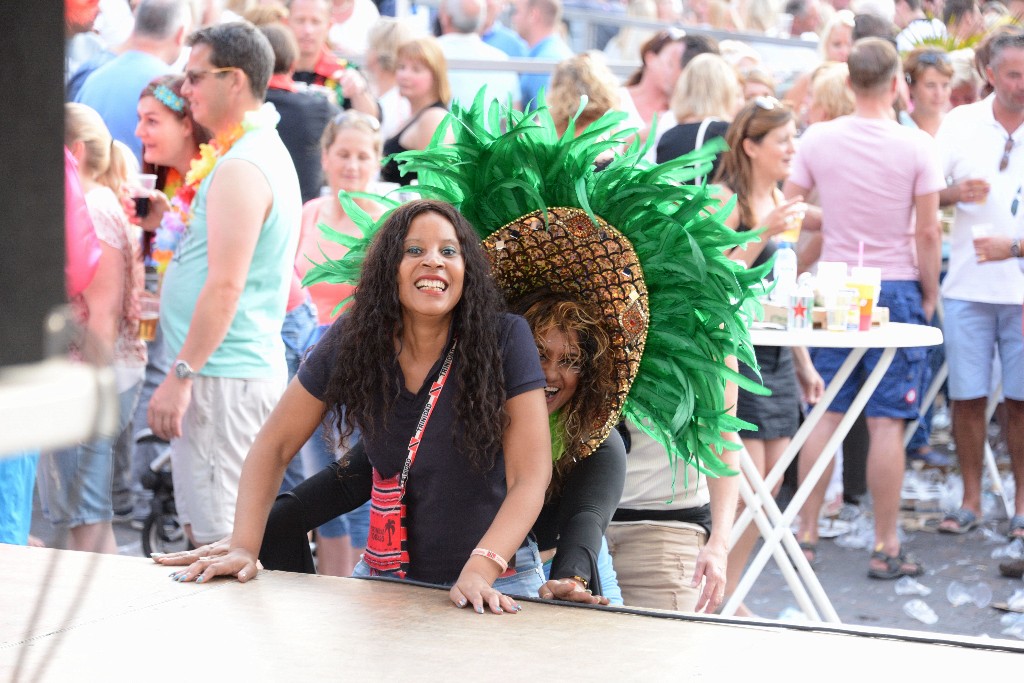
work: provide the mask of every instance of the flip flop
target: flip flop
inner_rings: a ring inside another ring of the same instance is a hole
[[[976,514],[971,510],[964,508],[959,508],[958,510],[946,514],[937,529],[939,533],[960,534],[964,534],[972,530],[977,527],[979,523]],[[947,522],[952,522],[956,524],[956,527],[948,527],[941,526]],[[1021,522],[1024,523],[1024,518]]]

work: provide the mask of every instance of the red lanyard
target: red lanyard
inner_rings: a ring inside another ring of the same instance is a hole
[[[363,558],[374,574],[393,572],[403,579],[408,571],[409,559],[407,546],[406,507],[403,501],[410,470],[414,462],[425,430],[449,374],[457,344],[457,337],[455,337],[437,378],[431,385],[425,405],[414,434],[409,442],[407,459],[400,473],[386,479],[381,476],[377,469],[373,468],[373,484],[371,492],[370,527],[365,551]]]

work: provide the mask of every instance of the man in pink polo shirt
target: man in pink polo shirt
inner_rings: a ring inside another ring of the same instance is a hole
[[[822,260],[856,264],[863,243],[863,264],[882,269],[882,285],[878,305],[889,308],[891,321],[924,324],[931,319],[937,302],[941,259],[941,235],[937,219],[938,191],[946,187],[932,139],[921,131],[899,126],[893,119],[892,107],[902,75],[898,53],[883,39],[866,38],[856,42],[849,57],[849,81],[855,96],[855,114],[810,127],[800,141],[794,168],[783,189],[787,198],[818,189],[822,211]],[[917,417],[920,381],[925,368],[925,348],[901,349],[865,408],[870,439],[866,477],[874,508],[876,545],[867,570],[872,578],[889,579],[922,573],[922,567],[904,554],[898,536],[900,493],[904,469],[903,431],[906,419]],[[800,479],[806,476],[849,407],[859,385],[876,365],[882,350],[869,350],[807,441],[799,461]],[[815,488],[801,512],[799,541],[813,545],[818,540],[818,517],[830,475],[831,465]],[[814,349],[811,354],[816,368],[826,382],[831,381],[850,351],[841,349]]]

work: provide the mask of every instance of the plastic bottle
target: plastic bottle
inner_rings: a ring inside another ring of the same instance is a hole
[[[775,284],[772,294],[772,301],[779,305],[788,307],[790,303],[790,296],[796,292],[797,272],[797,256],[791,244],[782,242],[776,252],[773,268],[773,277]]]

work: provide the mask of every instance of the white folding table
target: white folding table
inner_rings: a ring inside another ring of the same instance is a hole
[[[820,480],[843,440],[880,382],[899,348],[931,346],[942,344],[942,332],[936,327],[898,323],[887,323],[867,331],[785,330],[751,329],[751,342],[757,346],[766,346],[848,348],[850,353],[771,471],[763,479],[748,456],[741,457],[741,469],[746,478],[741,478],[740,487],[746,507],[734,526],[731,544],[735,543],[752,520],[765,541],[722,610],[723,615],[733,615],[764,568],[770,556],[774,556],[801,609],[809,619],[837,623],[841,622],[791,530],[792,524],[816,483]],[[827,442],[822,453],[798,489],[784,512],[779,509],[771,493],[803,446],[810,433],[822,418],[857,364],[869,349],[883,349],[880,359],[854,398],[849,409]]]

